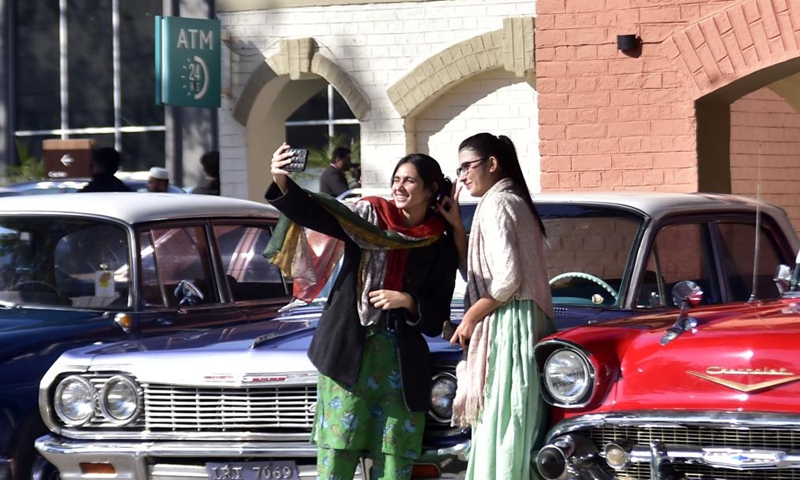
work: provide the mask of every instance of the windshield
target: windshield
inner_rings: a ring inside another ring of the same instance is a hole
[[[129,255],[128,237],[124,228],[113,224],[94,220],[47,217],[0,217],[0,300],[17,305],[73,307],[95,309],[103,309],[113,306],[123,308],[129,305],[128,297],[130,280],[128,275]]]

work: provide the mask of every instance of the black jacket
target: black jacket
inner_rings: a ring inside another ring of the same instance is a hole
[[[94,175],[89,183],[80,190],[80,192],[131,192],[132,190],[113,174],[103,173]]]
[[[321,373],[337,381],[350,385],[357,381],[365,347],[365,328],[361,325],[357,310],[356,280],[359,273],[361,250],[343,231],[336,219],[311,199],[307,193],[290,180],[288,190],[284,195],[274,183],[266,191],[265,198],[295,223],[344,240],[345,251],[342,265],[309,348],[309,358]],[[427,343],[420,333],[435,337],[441,333],[444,321],[449,319],[450,307],[458,261],[452,235],[447,233],[431,246],[410,249],[403,278],[403,291],[412,295],[417,301],[419,318],[414,319],[404,308],[390,311],[396,321],[396,336],[404,396],[407,407],[413,411],[428,411],[430,407],[430,354]]]
[[[321,173],[319,184],[319,191],[330,195],[336,197],[349,189],[349,186],[344,172],[340,170],[332,165],[330,165]]]

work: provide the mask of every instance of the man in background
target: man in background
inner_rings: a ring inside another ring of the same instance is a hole
[[[336,197],[350,188],[345,173],[352,168],[351,157],[351,149],[344,147],[338,147],[333,150],[332,155],[331,163],[322,173],[319,180],[319,191],[330,195]]]
[[[78,192],[129,192],[133,191],[128,187],[118,178],[114,175],[119,168],[120,162],[120,154],[114,148],[106,147],[92,149],[90,168],[92,175],[92,180]]]
[[[149,176],[147,182],[147,192],[168,192],[169,182],[169,173],[165,168],[159,167],[152,167],[149,171]]]
[[[220,195],[220,157],[218,151],[209,151],[201,156],[200,161],[205,177],[192,191],[192,193],[199,194],[216,195]]]

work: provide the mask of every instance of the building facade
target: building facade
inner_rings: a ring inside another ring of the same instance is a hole
[[[411,150],[432,154],[451,172],[455,166],[455,151],[461,139],[480,130],[508,134],[518,146],[533,190],[645,190],[729,192],[761,197],[785,207],[795,222],[800,224],[800,193],[794,180],[800,161],[800,2],[796,0],[677,0],[666,3],[635,0],[539,0],[535,2],[459,0],[374,2],[317,0],[253,1],[217,1],[218,16],[231,36],[228,93],[220,113],[220,141],[224,156],[237,173],[222,181],[233,195],[258,198],[268,180],[268,160],[282,140],[281,118],[298,104],[311,81],[330,82],[347,100],[361,126],[365,186],[386,186],[394,161]],[[622,43],[633,40],[634,49]]]

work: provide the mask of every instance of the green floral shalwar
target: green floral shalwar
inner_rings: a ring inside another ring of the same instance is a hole
[[[343,480],[351,478],[361,456],[369,456],[373,461],[374,478],[399,480],[410,478],[413,462],[420,454],[425,423],[425,412],[410,412],[404,403],[395,334],[385,329],[383,319],[378,326],[367,327],[365,351],[357,384],[349,387],[320,374],[318,385],[318,402],[312,439],[320,449],[318,457],[318,472],[320,480]]]

